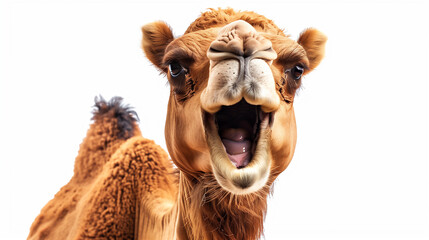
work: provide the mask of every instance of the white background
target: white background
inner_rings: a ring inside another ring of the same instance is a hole
[[[217,3],[213,1],[146,1],[56,0],[2,1],[0,10],[0,239],[25,239],[31,224],[41,209],[72,176],[74,159],[89,126],[94,96],[101,94],[107,99],[116,95],[124,97],[125,102],[135,107],[141,120],[140,126],[145,137],[153,139],[165,148],[163,132],[169,88],[165,80],[145,58],[140,47],[141,25],[157,20],[166,20],[178,37],[200,13],[209,7],[230,6],[236,9],[255,11],[272,19],[295,39],[307,27],[315,27],[324,32],[329,38],[326,48],[326,57],[319,68],[305,78],[303,87],[296,99],[295,106],[298,128],[298,142],[295,156],[290,166],[276,181],[274,195],[270,197],[265,226],[265,239],[429,239],[428,128],[428,80],[429,58],[428,5],[422,1],[224,1]]]

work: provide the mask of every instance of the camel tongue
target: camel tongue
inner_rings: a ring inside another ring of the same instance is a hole
[[[232,163],[238,168],[247,166],[250,161],[251,157],[251,153],[252,145],[251,141],[248,140],[249,132],[243,129],[237,129],[229,128],[222,131],[220,136],[228,156]]]
[[[222,139],[222,142],[225,147],[225,149],[228,154],[235,155],[239,154],[246,153],[250,152],[252,144],[251,143],[249,140],[239,141],[234,141],[226,139]]]
[[[244,153],[233,155],[227,154],[232,163],[238,168],[242,168],[247,166],[249,163],[251,158],[251,154],[250,152],[246,152]]]

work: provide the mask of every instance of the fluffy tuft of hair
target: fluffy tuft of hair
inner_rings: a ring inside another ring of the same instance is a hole
[[[251,11],[236,11],[231,8],[223,9],[219,8],[217,9],[209,8],[208,11],[202,13],[200,17],[195,20],[188,28],[185,33],[185,34],[196,31],[210,28],[215,27],[223,26],[229,23],[233,22],[237,20],[243,20],[249,23],[254,27],[259,29],[265,31],[278,35],[285,35],[282,29],[275,25],[273,21],[269,19],[264,16]]]
[[[105,118],[115,118],[117,121],[117,128],[118,132],[117,134],[118,138],[123,139],[127,139],[134,136],[134,125],[139,119],[137,114],[129,105],[125,105],[122,103],[123,97],[114,97],[108,102],[101,96],[95,98],[95,103],[94,107],[96,108],[93,112],[94,115],[92,119],[96,121]]]

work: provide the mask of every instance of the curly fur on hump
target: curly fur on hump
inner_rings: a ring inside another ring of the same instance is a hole
[[[137,208],[137,201],[143,201],[149,194],[162,196],[175,195],[175,184],[177,184],[177,174],[173,173],[171,163],[166,153],[152,141],[143,138],[137,125],[137,116],[130,107],[122,104],[122,98],[116,97],[107,103],[102,97],[96,99],[94,114],[92,123],[82,144],[75,162],[74,176],[70,180],[41,211],[31,227],[28,239],[134,239],[135,232]]]

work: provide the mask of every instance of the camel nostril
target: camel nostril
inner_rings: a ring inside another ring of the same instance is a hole
[[[212,43],[210,47],[209,52],[216,53],[231,53],[237,56],[243,56],[244,52],[243,51],[243,43],[241,39],[239,38],[234,39],[230,40],[226,40],[223,38],[221,38],[216,40]]]
[[[217,53],[223,52],[212,47],[210,47],[209,51]]]

